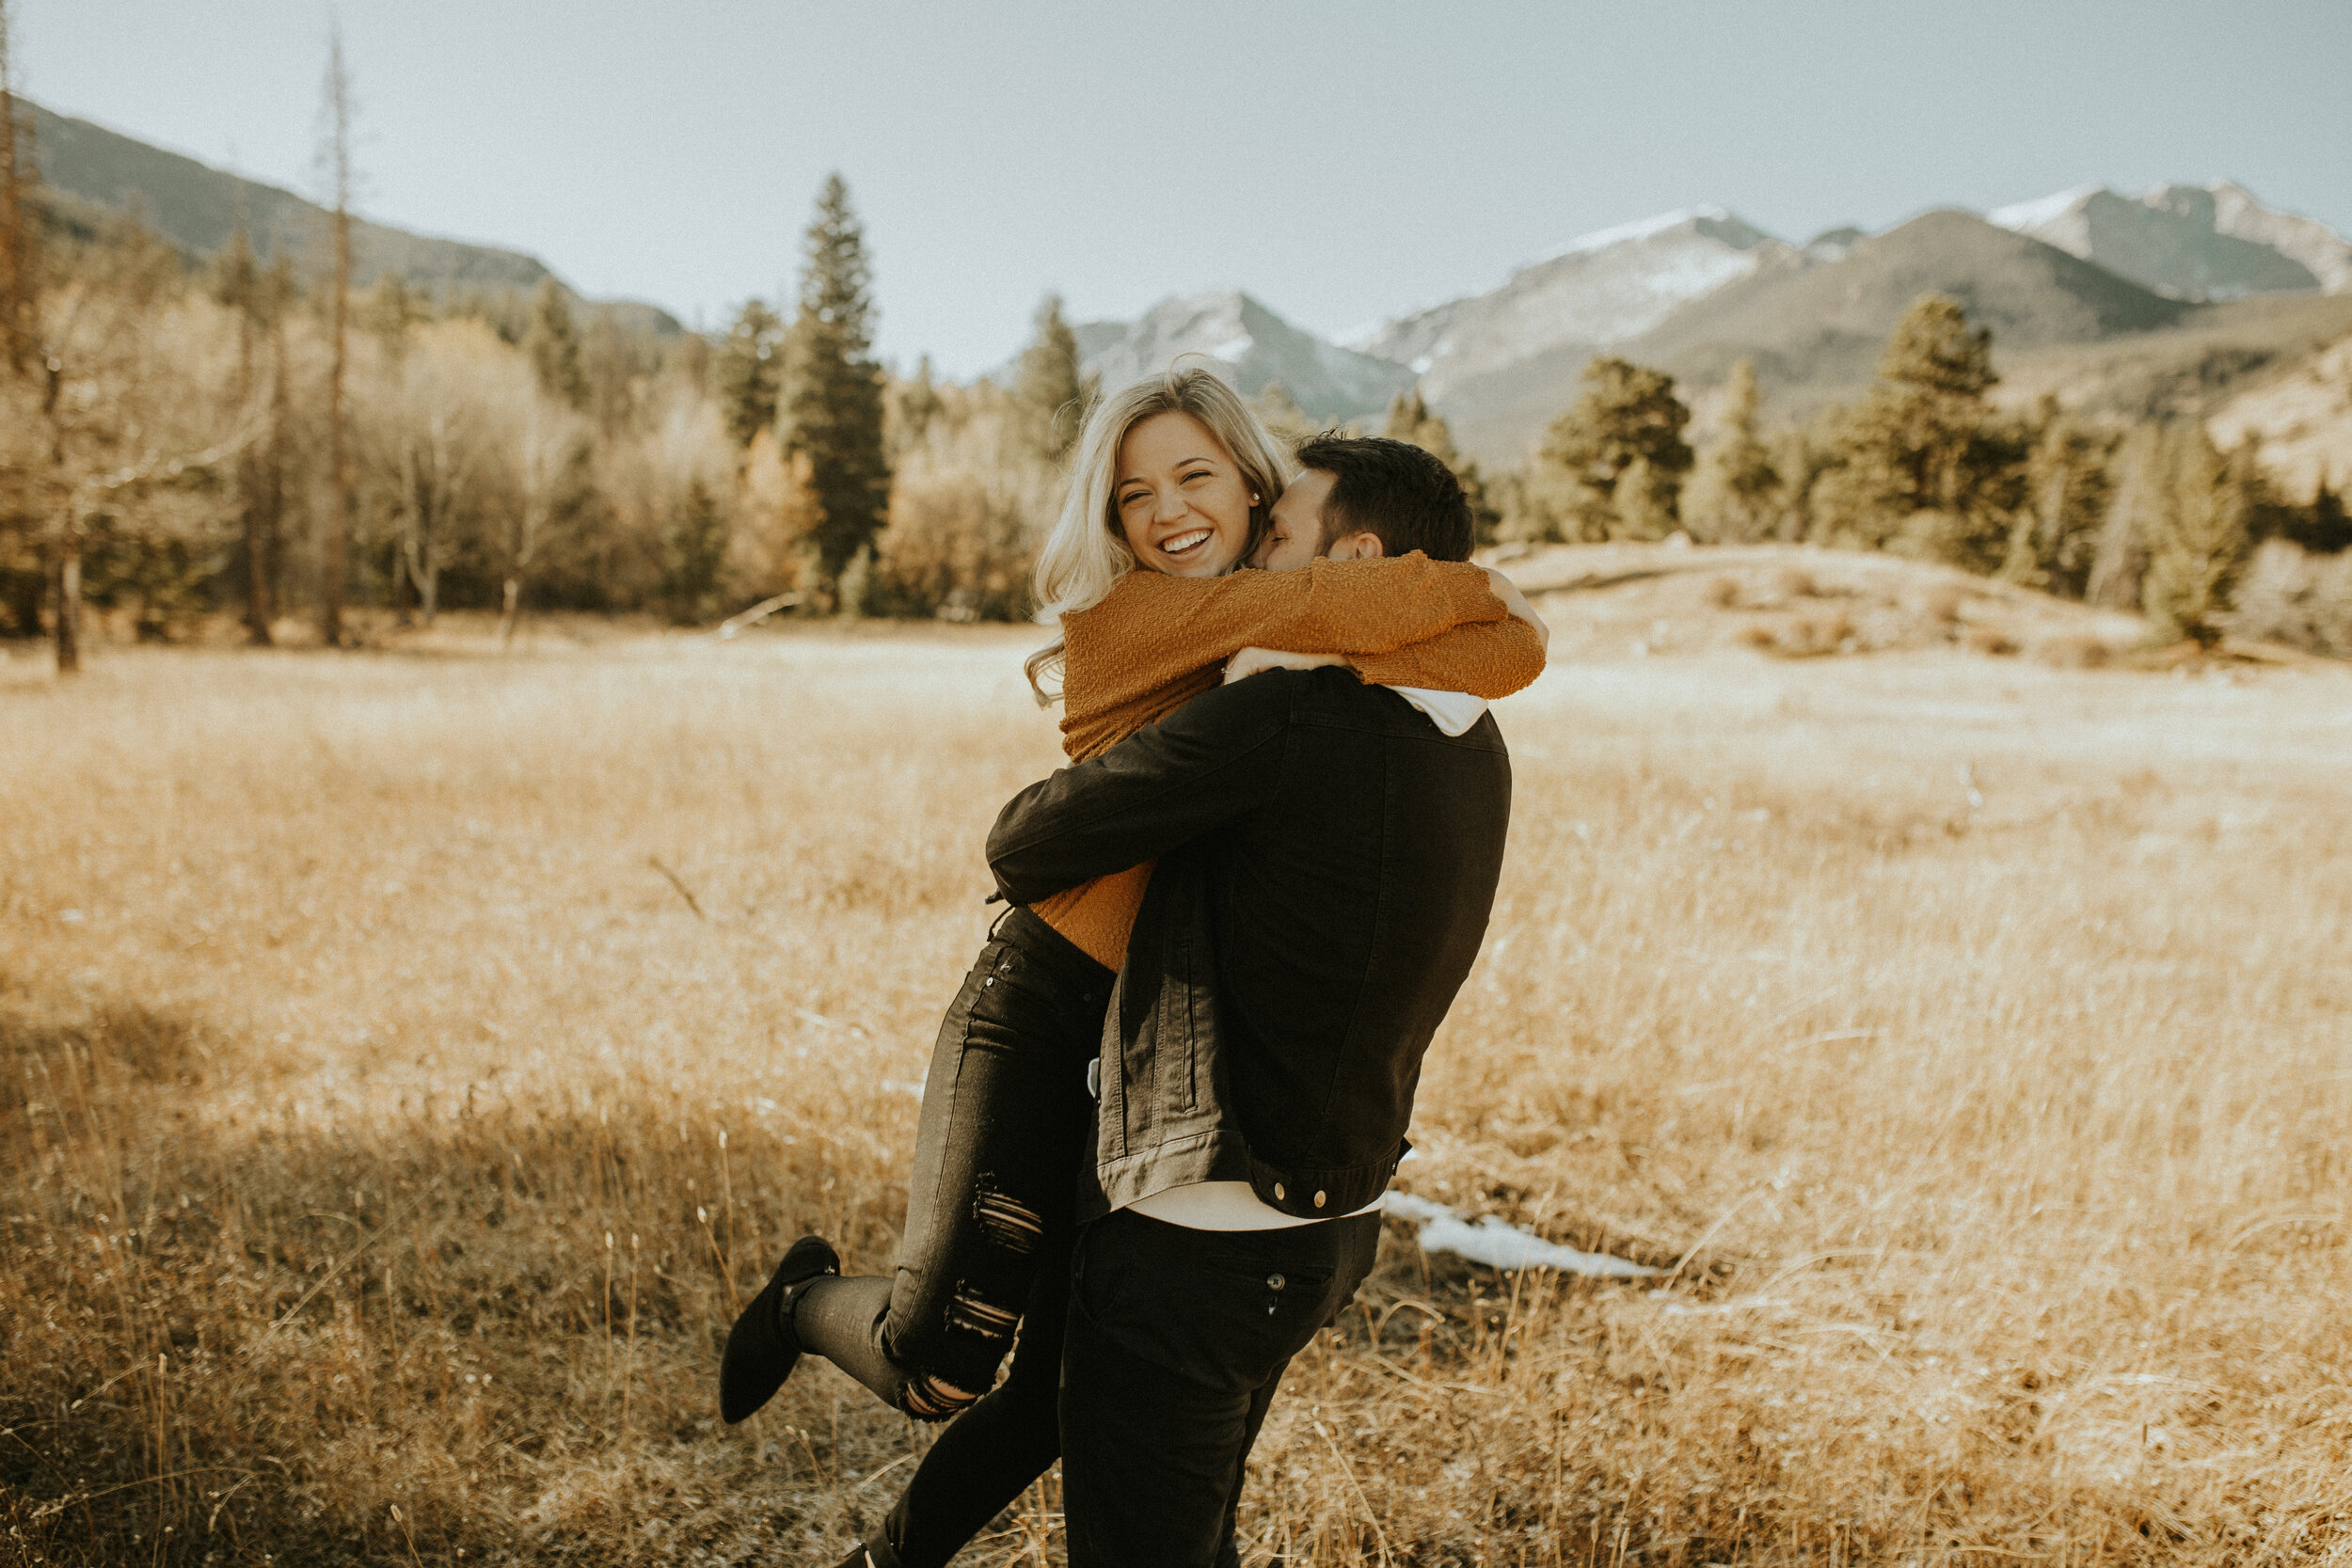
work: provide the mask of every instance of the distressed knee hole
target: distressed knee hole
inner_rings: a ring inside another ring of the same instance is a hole
[[[922,1420],[941,1420],[958,1413],[975,1402],[980,1396],[961,1388],[936,1376],[928,1376],[919,1383],[909,1385],[905,1390],[904,1399],[909,1414]]]
[[[974,1201],[975,1217],[987,1238],[997,1244],[1023,1256],[1033,1252],[1041,1239],[1043,1227],[1041,1216],[1032,1209],[1003,1194],[983,1186],[977,1192]]]
[[[988,1301],[967,1288],[960,1288],[950,1302],[946,1315],[947,1326],[974,1333],[990,1339],[1003,1339],[1010,1337],[1018,1321],[1018,1312]]]

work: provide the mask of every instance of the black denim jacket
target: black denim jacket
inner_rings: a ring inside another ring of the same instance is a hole
[[[1479,951],[1502,863],[1512,787],[1508,755],[1491,717],[1451,739],[1400,697],[1338,670],[1267,673],[1208,692],[1096,759],[1059,771],[1016,797],[1001,813],[987,847],[1000,893],[1023,903],[1151,859],[1157,863],[1106,1017],[1097,1164],[1079,1199],[1082,1221],[1175,1185],[1205,1180],[1248,1180],[1262,1201],[1299,1218],[1343,1215],[1378,1196],[1402,1156],[1423,1053]]]

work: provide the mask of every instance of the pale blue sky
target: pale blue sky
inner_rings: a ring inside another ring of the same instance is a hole
[[[1012,353],[1042,292],[1059,289],[1077,317],[1131,316],[1166,293],[1239,284],[1299,324],[1329,334],[1492,284],[1575,234],[1674,208],[1715,202],[1792,240],[1850,221],[1879,228],[1936,204],[1986,208],[2077,184],[2239,179],[2265,199],[2352,231],[2352,0],[1980,0],[1953,4],[1653,0],[1648,4],[1347,3],[898,5],[873,0],[345,1],[341,8],[360,102],[363,210],[387,222],[532,250],[588,293],[641,296],[714,325],[745,296],[787,286],[811,198],[828,168],[848,177],[877,260],[883,352],[969,375]],[[13,0],[23,90],[49,105],[308,193],[328,9],[317,0]]]

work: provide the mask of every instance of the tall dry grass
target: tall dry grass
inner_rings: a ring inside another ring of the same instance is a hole
[[[0,666],[0,1527],[22,1561],[818,1561],[887,1505],[923,1434],[817,1367],[741,1430],[718,1425],[712,1380],[723,1327],[791,1235],[823,1228],[862,1269],[889,1256],[930,1033],[986,925],[979,839],[1000,800],[1056,759],[1017,673],[1018,634],[621,641],[495,657],[120,652],[61,689],[23,658]],[[1560,668],[1502,711],[1519,777],[1511,862],[1485,956],[1432,1054],[1406,1186],[1673,1271],[1665,1289],[1500,1275],[1420,1251],[1399,1226],[1357,1308],[1298,1362],[1254,1463],[1243,1524],[1251,1559],[1313,1562],[2265,1562],[2352,1557],[2345,1148],[2352,1122],[2352,680],[2288,673],[2237,685],[1910,656],[1792,666],[1731,657]],[[977,1563],[1059,1555],[1044,1488],[966,1555]]]

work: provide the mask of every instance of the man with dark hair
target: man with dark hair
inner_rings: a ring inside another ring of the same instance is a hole
[[[1304,443],[1296,453],[1304,471],[1273,508],[1274,527],[1255,563],[1276,568],[1303,563],[1290,559],[1299,551],[1341,560],[1401,556],[1418,549],[1433,560],[1468,560],[1475,541],[1470,502],[1454,475],[1438,457],[1413,444],[1384,437],[1345,437],[1326,433]]]
[[[1296,453],[1304,469],[1270,508],[1270,525],[1250,564],[1271,570],[1296,570],[1319,556],[1342,561],[1399,557],[1417,550],[1434,560],[1467,561],[1475,541],[1470,501],[1454,473],[1442,461],[1420,447],[1388,437],[1346,437],[1326,433],[1304,443]],[[1468,693],[1397,687],[1393,690],[1450,736],[1461,735],[1486,713],[1486,703]],[[1333,656],[1307,656],[1250,647],[1234,656],[1226,668],[1228,681],[1277,668],[1301,670],[1345,662]],[[1489,572],[1492,588],[1517,618],[1540,628],[1540,619],[1507,578]]]
[[[1109,1004],[1101,1066],[1097,1159],[1081,1194],[1060,1403],[1066,1515],[1072,1568],[1199,1568],[1235,1561],[1233,1521],[1245,1462],[1290,1359],[1344,1307],[1374,1264],[1381,1196],[1402,1156],[1422,1055],[1481,946],[1502,856],[1511,789],[1509,756],[1485,705],[1454,721],[1403,691],[1362,684],[1347,670],[1286,668],[1215,689],[1106,752],[1025,789],[1000,814],[988,851],[1000,894],[1021,904],[1151,858],[1157,862]],[[1458,486],[1438,460],[1394,440],[1322,438],[1300,451],[1310,469],[1277,504],[1274,550],[1339,555],[1468,554],[1470,520]]]

